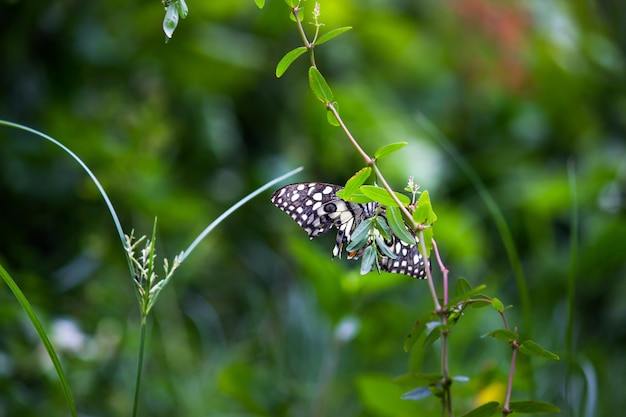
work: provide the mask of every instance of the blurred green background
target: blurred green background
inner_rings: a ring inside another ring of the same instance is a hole
[[[394,188],[401,190],[410,175],[429,192],[439,218],[434,235],[453,282],[461,275],[474,285],[488,284],[486,293],[513,305],[507,318],[522,334],[561,356],[562,361],[520,360],[512,398],[553,402],[568,416],[611,416],[623,413],[626,360],[626,141],[626,83],[624,72],[626,45],[626,3],[615,1],[508,1],[484,0],[428,1],[322,0],[323,30],[350,25],[355,29],[315,50],[319,66],[331,85],[346,123],[369,153],[390,142],[408,141],[408,147],[379,164]],[[268,180],[302,164],[306,169],[291,181],[343,182],[364,164],[339,130],[328,125],[323,108],[309,92],[304,56],[279,80],[274,67],[283,54],[301,43],[284,1],[272,0],[260,11],[251,0],[188,2],[190,13],[166,45],[161,27],[164,10],[159,1],[55,2],[3,0],[0,4],[0,118],[34,127],[65,143],[91,167],[111,197],[127,233],[150,234],[154,216],[158,217],[158,255],[171,259],[228,206]],[[402,401],[399,395],[411,389],[393,384],[392,377],[408,372],[439,372],[439,345],[405,353],[401,346],[415,319],[433,307],[425,282],[391,274],[359,276],[356,262],[331,260],[332,236],[310,241],[292,220],[271,205],[268,191],[222,223],[184,263],[157,303],[150,324],[140,416],[408,416],[441,414],[437,399]],[[31,301],[60,353],[80,414],[92,416],[130,415],[135,374],[139,317],[132,283],[116,231],[97,190],[77,164],[52,144],[18,130],[0,127],[0,260]],[[0,285],[0,416],[69,415],[59,385],[37,337],[11,292]],[[470,382],[452,387],[458,415],[494,395],[501,402],[511,354],[505,343],[479,337],[502,326],[492,309],[469,310],[451,335],[451,373],[470,377]],[[525,307],[495,222],[468,176],[426,128],[432,122],[479,176],[508,221],[524,270],[531,302]],[[580,238],[575,263],[571,263],[573,198],[567,175],[568,163],[576,173]],[[575,275],[574,305],[567,302],[569,273]],[[572,345],[567,344],[568,308],[573,308]],[[310,21],[313,1],[305,2],[305,21]]]

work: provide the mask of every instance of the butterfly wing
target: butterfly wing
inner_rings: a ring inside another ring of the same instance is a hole
[[[297,224],[305,230],[311,239],[328,233],[333,226],[338,229],[335,246],[333,250],[333,256],[340,257],[344,247],[350,243],[352,234],[356,227],[365,219],[374,216],[378,208],[378,203],[359,204],[341,200],[335,193],[344,187],[331,184],[314,182],[289,184],[277,190],[271,197],[272,203],[295,220]],[[380,269],[388,272],[404,274],[418,278],[425,278],[425,269],[423,260],[416,245],[410,245],[392,235],[390,240],[384,242],[390,252],[396,255],[393,259],[384,255],[379,256]],[[348,254],[349,258],[358,259],[363,252],[362,250]]]
[[[408,244],[395,236],[391,236],[391,240],[383,242],[396,257],[393,259],[383,255],[379,260],[380,269],[387,272],[403,274],[420,279],[426,279],[425,263],[419,249],[417,244],[413,245]],[[416,237],[416,242],[419,240]]]
[[[325,183],[309,182],[311,183],[299,183],[288,185],[279,189],[272,195],[271,200],[274,205],[289,215],[306,231],[310,238],[325,235],[334,225],[338,230],[335,247],[333,251],[333,256],[340,256],[344,246],[350,242],[351,233],[363,217],[363,209],[362,205],[344,201],[337,196],[336,192],[344,187]]]

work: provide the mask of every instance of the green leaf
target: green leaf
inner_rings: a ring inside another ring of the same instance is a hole
[[[426,190],[422,192],[418,201],[417,207],[413,214],[413,218],[418,224],[425,225],[431,225],[438,219],[432,208],[431,202],[430,200],[428,191]]]
[[[316,67],[312,66],[309,69],[309,81],[310,87],[313,93],[317,99],[326,104],[333,101],[333,94],[330,88],[322,75]]]
[[[358,250],[365,246],[365,242],[367,241],[370,229],[372,228],[373,219],[370,218],[363,221],[359,224],[352,234],[350,243],[346,249],[349,252],[353,252]]]
[[[403,347],[406,353],[415,343],[426,328],[426,324],[436,319],[436,314],[431,312],[430,312],[419,318],[416,322],[415,322],[405,340]]]
[[[426,255],[429,259],[430,258],[430,254],[433,246],[432,242],[433,236],[433,229],[431,228],[426,228],[421,232],[423,233],[424,241],[426,248]],[[421,254],[421,250],[420,248],[420,252]],[[421,249],[421,244],[420,247]]]
[[[380,159],[406,146],[408,142],[396,142],[398,143],[394,143],[386,145],[377,150],[374,155],[375,159]]]
[[[431,395],[431,391],[430,388],[426,387],[418,387],[406,393],[404,393],[401,397],[401,399],[406,400],[411,400],[415,401],[420,400],[427,397]]]
[[[503,304],[498,298],[494,297],[492,299],[492,307],[497,311],[501,314],[504,310],[504,306]]]
[[[334,113],[329,109],[327,112],[327,120],[330,125],[336,127],[340,126],[340,124],[336,117]],[[333,103],[333,106],[338,113],[338,108],[339,106],[337,102]]]
[[[300,0],[285,0],[285,2],[290,8],[294,8],[297,7]]]
[[[263,8],[265,4],[265,0],[254,0],[256,5],[259,9],[263,9]]]
[[[414,245],[416,242],[414,235],[411,234],[403,220],[402,213],[398,207],[392,206],[388,206],[386,211],[387,213],[387,218],[389,225],[395,236],[399,238],[403,241],[408,244]]]
[[[398,206],[389,194],[385,189],[380,187],[367,185],[364,185],[360,187],[361,192],[366,196],[379,203],[386,206]],[[407,205],[410,204],[410,199],[406,195],[398,193],[394,193],[398,198],[403,205]]]
[[[370,176],[372,171],[371,167],[364,167],[353,175],[346,183],[344,189],[336,193],[338,197],[344,200],[349,200],[355,192],[357,192],[359,188]]]
[[[458,278],[455,287],[455,289],[457,296],[462,296],[472,290],[471,284],[465,279],[461,277],[462,278]]]
[[[489,297],[483,294],[479,294],[475,297],[471,297],[475,300],[471,302],[470,307],[473,308],[483,308],[491,305],[491,301]],[[477,300],[480,299],[482,300]]]
[[[294,22],[296,22],[296,16],[292,13],[290,13],[289,18]],[[298,15],[298,19],[301,23],[303,20],[303,15],[304,14],[300,13]]]
[[[510,402],[509,407],[512,412],[527,413],[559,413],[560,409],[556,406],[550,403],[533,400],[526,400],[524,401],[514,401]]]
[[[376,236],[375,239],[378,249],[381,251],[382,255],[387,257],[391,259],[396,259],[397,255],[391,251],[384,241],[380,236]]]
[[[296,59],[307,51],[306,47],[302,46],[294,49],[286,53],[281,59],[277,65],[276,70],[276,77],[279,78],[284,74],[289,67]]]
[[[497,339],[502,340],[509,342],[516,340],[517,340],[518,336],[515,332],[508,330],[504,329],[500,329],[489,333],[486,336],[492,337]]]
[[[385,240],[389,240],[391,239],[392,233],[387,221],[384,217],[380,216],[376,216],[374,219],[375,221],[376,228],[380,233]]]
[[[8,286],[26,314],[44,346],[53,365],[58,377],[67,403],[72,416],[76,417],[77,413],[73,397],[62,366],[58,356],[55,351],[54,347],[49,339],[45,330],[39,319],[28,300],[18,285],[4,268],[0,264],[0,277]]]
[[[366,196],[360,191],[353,193],[350,199],[350,202],[361,204],[368,203],[368,202],[372,202],[374,201],[370,198]]]
[[[334,29],[321,36],[316,42],[315,45],[320,45],[334,38],[339,35],[352,29],[352,27],[344,27],[340,28]]]
[[[431,345],[437,340],[440,338],[441,334],[441,330],[447,328],[451,328],[450,326],[446,326],[441,323],[440,323],[433,327],[431,331],[426,337],[423,345],[425,348]]]
[[[560,360],[559,356],[545,349],[541,346],[532,340],[528,340],[523,342],[520,346],[519,351],[527,355],[541,357],[556,360]]]
[[[500,408],[500,403],[493,401],[482,405],[462,415],[461,417],[488,417],[494,415],[495,413],[499,412]]]
[[[178,23],[179,17],[178,9],[174,1],[168,5],[163,22],[163,30],[167,38],[171,38],[176,28]]]
[[[363,253],[360,270],[360,275],[364,275],[368,273],[372,270],[374,265],[377,260],[377,255],[376,251],[373,246],[368,246]]]
[[[467,301],[468,300],[473,297],[473,296],[486,288],[486,285],[482,284],[460,295],[453,297],[448,303],[446,307],[450,308],[461,302]]]
[[[180,17],[184,19],[187,17],[188,13],[188,7],[185,1],[186,0],[178,0],[177,4],[178,6],[178,10]]]

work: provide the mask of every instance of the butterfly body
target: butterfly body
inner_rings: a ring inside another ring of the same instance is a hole
[[[385,207],[375,202],[370,202],[361,204],[343,200],[335,194],[344,187],[331,184],[314,182],[290,184],[279,189],[272,195],[271,200],[274,205],[292,217],[307,233],[311,239],[328,233],[334,226],[337,230],[336,242],[333,251],[333,256],[340,257],[343,251],[352,241],[352,235],[355,230],[363,221],[379,216],[386,220]],[[388,272],[404,274],[418,278],[425,278],[425,269],[421,254],[415,244],[411,245],[392,235],[387,239],[377,239],[378,243],[384,245],[395,258],[379,254],[377,259],[380,269]],[[365,247],[347,254],[349,259],[357,259],[363,254]]]

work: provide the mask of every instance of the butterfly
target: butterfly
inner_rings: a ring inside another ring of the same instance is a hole
[[[333,251],[333,257],[340,257],[345,247],[349,259],[357,259],[367,253],[375,253],[377,268],[387,272],[403,274],[422,279],[426,278],[425,264],[417,246],[417,239],[412,231],[408,229],[415,238],[416,244],[408,244],[389,232],[386,237],[376,228],[369,228],[366,239],[359,238],[356,246],[361,246],[354,249],[353,239],[356,235],[363,236],[363,231],[358,226],[368,226],[373,220],[386,225],[386,212],[385,207],[376,202],[356,203],[339,198],[336,193],[344,187],[331,184],[316,182],[304,182],[287,185],[275,191],[271,197],[271,202],[294,219],[299,226],[305,230],[311,239],[328,233],[334,226],[337,230],[336,242]],[[372,268],[368,266],[367,272]]]

